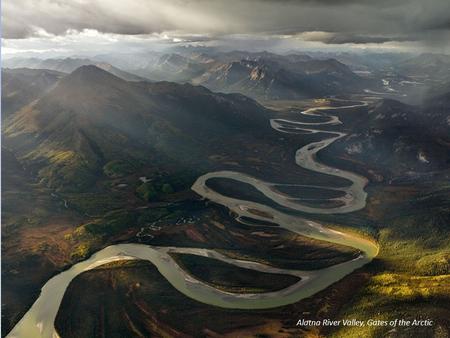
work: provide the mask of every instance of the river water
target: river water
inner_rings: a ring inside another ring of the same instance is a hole
[[[281,306],[293,303],[310,296],[339,280],[356,269],[371,261],[378,254],[378,245],[364,237],[327,228],[319,223],[300,217],[284,213],[262,204],[233,198],[222,195],[207,186],[208,178],[226,178],[249,184],[278,204],[294,210],[311,213],[323,214],[347,213],[365,208],[367,195],[364,189],[367,183],[366,178],[350,172],[330,167],[316,160],[316,153],[346,134],[340,132],[323,131],[316,128],[321,125],[337,125],[341,123],[337,116],[327,115],[321,111],[340,110],[365,106],[366,102],[354,105],[337,107],[321,107],[309,109],[299,113],[304,115],[325,116],[327,120],[322,122],[305,123],[283,119],[273,119],[269,122],[273,128],[282,133],[326,133],[331,136],[321,141],[311,143],[297,150],[295,161],[299,166],[317,172],[347,179],[351,183],[344,187],[319,187],[323,189],[339,190],[344,193],[342,197],[333,198],[340,202],[339,206],[326,208],[306,206],[273,189],[276,183],[264,181],[242,173],[231,171],[212,172],[198,178],[191,189],[204,198],[223,205],[238,215],[238,219],[243,216],[279,224],[283,228],[307,237],[353,247],[362,253],[355,259],[319,270],[309,271],[280,269],[254,262],[232,259],[212,250],[175,247],[159,247],[142,244],[120,244],[107,247],[99,251],[84,261],[78,263],[50,279],[43,287],[40,295],[33,305],[7,336],[9,338],[54,338],[59,337],[54,327],[54,321],[66,289],[72,280],[79,274],[109,262],[120,260],[137,259],[147,260],[154,264],[171,285],[188,297],[204,303],[225,308],[244,309],[261,309]],[[281,273],[301,277],[300,281],[284,289],[272,292],[252,294],[232,293],[217,289],[194,278],[179,267],[169,253],[187,253],[211,257],[237,266],[269,273]]]

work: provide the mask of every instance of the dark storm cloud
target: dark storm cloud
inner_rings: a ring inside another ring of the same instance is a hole
[[[450,0],[444,0],[306,0],[230,0],[226,1],[214,0],[129,0],[125,1],[107,0],[3,0],[3,37],[9,39],[25,38],[43,34],[64,35],[69,31],[81,31],[85,29],[93,29],[100,32],[127,35],[170,33],[174,35],[196,36],[198,40],[218,37],[237,34],[262,35],[266,36],[285,35],[301,36],[306,32],[329,32],[314,40],[310,37],[307,41],[318,41],[328,44],[380,44],[392,41],[418,41],[431,39],[438,42],[450,29]]]
[[[5,38],[18,39],[22,38],[27,37],[33,34],[34,30],[29,26],[27,25],[14,20],[3,20],[2,24],[3,36]]]
[[[171,27],[164,22],[164,17],[160,17],[156,21],[149,15],[149,21],[143,25],[137,20],[132,19],[133,13],[126,14],[125,11],[121,13],[114,8],[114,2],[109,6],[106,1],[54,0],[9,0],[3,2],[3,11],[2,15],[3,27],[3,38],[25,38],[31,35],[35,35],[43,31],[56,35],[61,35],[70,30],[94,29],[106,33],[113,33],[130,35],[145,34],[149,32],[158,32],[162,26],[169,28]],[[120,8],[117,4],[115,8]],[[130,6],[130,11],[134,8]]]
[[[424,28],[428,30],[445,30],[450,31],[450,17],[445,17],[441,18],[435,18],[435,20],[431,21],[424,25]]]
[[[389,42],[397,42],[414,41],[419,39],[418,37],[404,36],[391,36],[387,35],[381,36],[363,35],[347,33],[343,34],[341,33],[313,32],[317,34],[301,34],[300,36],[306,41],[314,41],[321,42],[327,44],[379,44]]]
[[[280,4],[281,3],[288,3],[300,5],[308,4],[312,4],[324,6],[338,6],[351,4],[370,5],[376,6],[380,4],[389,3],[393,2],[389,0],[380,0],[376,1],[370,0],[258,0],[262,2],[276,3]]]

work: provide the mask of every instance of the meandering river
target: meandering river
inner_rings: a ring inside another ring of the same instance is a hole
[[[188,297],[204,303],[226,308],[245,309],[261,309],[281,306],[293,303],[316,293],[372,260],[378,254],[378,247],[374,242],[356,234],[340,232],[326,227],[316,222],[281,212],[266,205],[225,196],[206,186],[209,178],[228,178],[251,185],[276,203],[291,209],[310,213],[325,214],[346,213],[365,208],[367,195],[364,189],[367,183],[366,178],[350,172],[330,167],[316,160],[316,153],[347,134],[341,132],[325,131],[316,128],[321,125],[337,125],[341,123],[337,116],[329,115],[321,111],[341,110],[365,106],[365,101],[359,104],[337,107],[316,107],[301,112],[299,114],[326,117],[326,122],[301,122],[284,119],[271,119],[270,124],[276,130],[283,133],[323,133],[331,135],[324,140],[308,144],[297,151],[295,161],[299,166],[317,172],[347,179],[351,183],[344,187],[319,187],[323,189],[340,190],[344,196],[332,199],[338,201],[340,205],[327,208],[303,205],[272,188],[278,183],[265,181],[242,173],[230,171],[221,171],[209,173],[198,178],[191,189],[203,197],[227,207],[240,217],[246,216],[255,219],[277,223],[283,228],[307,237],[353,247],[361,252],[360,256],[352,260],[319,270],[308,271],[281,269],[250,261],[232,259],[212,250],[174,247],[159,247],[142,244],[122,244],[106,247],[85,260],[76,264],[69,269],[53,277],[43,286],[40,296],[8,335],[7,338],[54,338],[59,336],[54,327],[55,318],[66,290],[71,281],[81,273],[112,261],[132,259],[147,260],[154,264],[171,285]],[[187,253],[211,257],[237,266],[269,273],[281,273],[300,277],[299,282],[279,291],[253,294],[233,293],[217,289],[194,278],[179,267],[169,253]],[[253,210],[261,211],[256,214]]]

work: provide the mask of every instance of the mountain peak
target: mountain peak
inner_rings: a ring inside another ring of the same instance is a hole
[[[128,82],[94,65],[83,65],[78,68],[68,75],[61,79],[55,88],[47,94],[45,102],[51,102],[52,105],[57,104],[60,106],[71,107],[77,110],[80,105],[89,106],[94,106],[115,97],[120,93],[128,92]]]
[[[120,80],[119,78],[108,72],[100,68],[95,65],[83,65],[74,70],[67,78],[75,78],[92,79],[96,79],[99,77],[106,78],[104,77],[114,78],[118,80]]]
[[[96,86],[104,86],[114,88],[112,87],[122,86],[126,81],[114,75],[109,72],[98,67],[94,65],[83,65],[74,70],[74,71],[62,79],[60,86],[69,88],[73,87],[79,90],[83,88],[89,90],[89,87]]]

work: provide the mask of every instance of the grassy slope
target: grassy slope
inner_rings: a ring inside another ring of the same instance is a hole
[[[410,198],[406,207],[403,200],[383,207],[391,209],[391,213],[387,212],[381,217],[384,221],[384,226],[379,232],[380,253],[375,262],[368,269],[372,276],[367,285],[362,288],[345,307],[339,318],[355,318],[363,320],[373,319],[388,320],[402,318],[409,320],[420,319],[430,319],[434,321],[433,327],[371,327],[355,328],[342,327],[330,334],[330,337],[398,337],[447,337],[450,332],[450,266],[450,243],[448,239],[448,232],[450,209],[450,192],[444,183],[437,182],[435,187],[422,188],[422,192]],[[372,201],[385,197],[386,201],[393,202],[386,194],[381,193],[373,197]],[[376,213],[382,211],[376,207],[372,211]],[[401,197],[401,188],[398,193]]]
[[[4,335],[13,323],[17,322],[32,303],[39,293],[39,287],[45,283],[54,273],[71,262],[70,253],[74,248],[71,243],[64,240],[64,235],[73,229],[73,225],[82,222],[82,217],[72,211],[65,208],[61,200],[51,197],[51,191],[35,183],[29,173],[25,171],[13,155],[5,149],[2,149],[2,300],[2,331]]]

